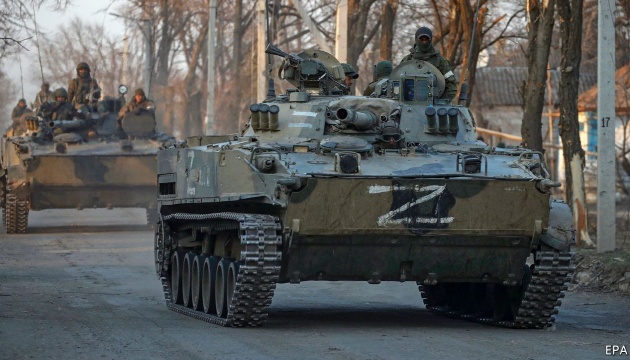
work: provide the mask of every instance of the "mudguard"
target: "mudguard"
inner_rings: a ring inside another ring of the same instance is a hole
[[[572,211],[568,204],[563,201],[557,200],[550,200],[550,206],[549,225],[545,234],[542,234],[541,241],[555,249],[562,251],[569,251],[572,244],[575,244],[575,231]]]

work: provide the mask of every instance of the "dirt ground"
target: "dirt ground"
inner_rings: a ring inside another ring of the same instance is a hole
[[[597,253],[596,248],[576,248],[576,270],[571,288],[573,290],[579,289],[587,291],[614,292],[630,295],[630,198],[616,203],[617,211],[616,244],[616,251],[601,253]],[[596,203],[588,203],[589,214],[588,219],[590,238],[596,243],[597,239],[597,220]]]

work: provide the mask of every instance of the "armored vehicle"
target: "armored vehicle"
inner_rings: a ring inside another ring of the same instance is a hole
[[[2,152],[0,174],[0,204],[3,209],[3,220],[7,233],[23,233],[27,231],[29,210],[72,208],[96,208],[137,207],[146,208],[148,220],[153,223],[156,217],[156,155],[159,147],[173,142],[173,138],[155,130],[155,115],[150,111],[129,112],[122,120],[118,121],[118,112],[125,101],[122,95],[117,98],[107,98],[99,102],[96,111],[81,114],[73,119],[53,120],[42,116],[44,112],[23,115],[2,139],[1,144]]]
[[[570,249],[575,237],[570,207],[551,198],[549,190],[560,185],[550,179],[540,153],[522,148],[493,148],[477,139],[474,117],[468,108],[439,99],[444,90],[444,78],[436,68],[426,62],[413,59],[397,66],[389,77],[378,82],[371,96],[344,96],[343,72],[339,62],[330,54],[313,49],[291,56],[270,45],[266,51],[285,58],[278,74],[296,88],[250,106],[251,116],[245,130],[238,136],[207,136],[189,139],[187,143],[158,151],[158,209],[160,216],[155,238],[155,264],[169,309],[224,326],[257,326],[264,323],[276,284],[316,280],[365,281],[373,285],[385,281],[414,281],[428,310],[512,328],[543,328],[552,323],[566,284],[574,269]]]

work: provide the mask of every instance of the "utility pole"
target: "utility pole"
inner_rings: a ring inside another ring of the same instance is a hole
[[[215,121],[214,108],[214,98],[215,76],[215,55],[216,45],[215,41],[216,23],[216,16],[217,0],[210,0],[209,3],[208,37],[207,41],[208,51],[208,75],[207,86],[208,90],[207,105],[205,123],[205,135],[214,135],[214,125]]]
[[[122,71],[121,78],[122,76],[121,82],[128,87],[129,87],[128,80],[128,39],[126,23],[125,24],[125,28],[123,38],[123,42],[122,65]]]
[[[336,21],[335,56],[339,62],[343,63],[347,62],[348,33],[347,22],[348,24],[348,0],[339,0],[337,6]]]
[[[266,46],[266,0],[258,0],[256,17],[257,31],[257,97],[257,102],[261,102],[266,99],[267,75],[267,63],[266,61],[267,57],[265,52]]]
[[[598,165],[597,214],[597,249],[598,253],[615,250],[616,242],[616,223],[615,184],[616,177],[615,164],[615,125],[616,121],[615,106],[615,43],[614,18],[615,0],[598,0],[598,87],[597,98],[598,136],[597,161]]]

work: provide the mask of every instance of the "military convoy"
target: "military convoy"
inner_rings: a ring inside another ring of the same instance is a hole
[[[149,223],[154,223],[157,215],[155,193],[156,155],[159,148],[174,142],[173,137],[157,132],[154,113],[141,111],[128,113],[119,123],[118,112],[123,104],[126,88],[122,87],[118,98],[106,98],[98,103],[96,111],[82,114],[81,119],[66,119],[54,121],[43,117],[41,113],[27,113],[17,120],[1,141],[2,155],[0,165],[0,204],[3,209],[3,221],[7,233],[27,233],[28,215],[30,210],[73,208],[96,208],[137,207],[146,208]]]
[[[445,80],[438,70],[424,61],[413,59],[399,64],[388,78],[379,80],[371,96],[343,96],[343,72],[339,62],[329,53],[313,49],[291,56],[270,45],[266,52],[284,57],[279,75],[296,88],[249,106],[251,116],[245,130],[239,136],[200,136],[158,152],[158,221],[155,238],[155,262],[168,308],[187,315],[224,326],[259,326],[265,322],[276,284],[316,280],[366,281],[372,285],[385,281],[415,281],[427,308],[434,312],[512,328],[544,328],[551,324],[574,268],[570,249],[575,239],[571,211],[565,203],[551,199],[550,190],[560,185],[549,178],[541,153],[519,147],[494,148],[477,139],[474,117],[467,107],[440,100]]]

